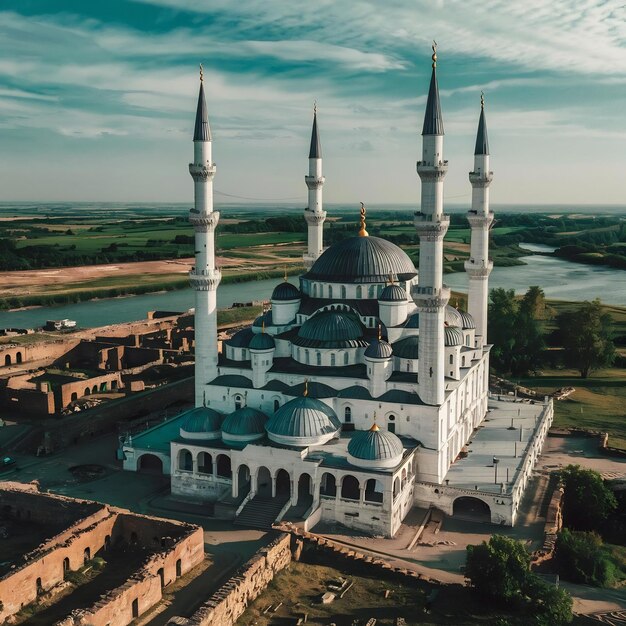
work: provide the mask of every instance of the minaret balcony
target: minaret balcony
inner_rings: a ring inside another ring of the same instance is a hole
[[[417,172],[422,182],[441,182],[447,173],[448,167],[448,161],[441,160],[437,163],[422,161],[418,161],[416,165]]]
[[[445,285],[439,288],[418,285],[411,287],[411,296],[419,311],[426,312],[436,312],[447,305],[450,299],[450,288]]]
[[[214,232],[219,220],[220,214],[217,210],[209,213],[200,213],[195,209],[191,209],[189,215],[189,221],[197,232]]]
[[[469,173],[469,181],[473,187],[486,187],[490,185],[493,179],[493,172],[480,172],[482,171],[475,172],[473,171]]]
[[[477,260],[470,258],[469,260],[465,261],[464,266],[466,272],[470,278],[479,279],[484,279],[488,278],[493,268],[493,262],[489,260]]]
[[[203,270],[193,267],[189,274],[190,283],[192,288],[199,291],[215,291],[217,288],[221,280],[221,270],[216,268]]]
[[[315,176],[305,175],[305,182],[309,190],[317,189],[323,186],[325,180],[325,176]]]
[[[450,225],[450,216],[445,214],[436,215],[417,212],[414,215],[414,225],[420,239],[424,239],[428,241],[435,241],[444,237]]]
[[[493,221],[494,219],[494,213],[490,212],[486,214],[480,214],[474,211],[469,211],[467,218],[471,228],[484,229],[488,229]]]
[[[312,225],[316,225],[320,224],[324,222],[327,214],[326,211],[311,211],[308,207],[305,211],[304,216],[307,224]]]
[[[195,182],[202,181],[200,182],[205,182],[212,179],[216,172],[216,163],[210,164],[206,163],[202,164],[189,163],[189,170],[190,174]]]

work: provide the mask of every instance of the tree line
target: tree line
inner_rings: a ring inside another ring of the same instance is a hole
[[[498,374],[523,377],[541,368],[548,360],[548,344],[562,348],[557,353],[563,366],[577,370],[583,379],[589,377],[593,371],[610,366],[616,358],[611,315],[604,311],[600,301],[584,302],[555,316],[553,320],[555,328],[551,333],[546,333],[546,323],[554,314],[546,303],[544,291],[539,286],[532,286],[521,299],[516,296],[514,290],[499,288],[490,291],[488,341],[492,346],[490,364]]]

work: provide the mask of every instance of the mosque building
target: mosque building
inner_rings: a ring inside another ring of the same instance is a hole
[[[496,488],[452,482],[448,474],[488,416],[489,346],[487,342],[488,280],[492,267],[488,251],[490,225],[489,188],[492,179],[484,104],[482,96],[472,173],[468,174],[472,188],[470,257],[465,266],[469,281],[468,313],[450,306],[450,290],[443,282],[443,241],[451,219],[443,211],[443,185],[448,166],[443,153],[444,128],[438,89],[436,51],[433,46],[432,71],[422,132],[422,156],[416,167],[421,183],[421,206],[413,219],[419,239],[419,272],[403,249],[386,240],[368,235],[365,206],[361,205],[360,228],[354,235],[324,250],[323,241],[324,224],[322,151],[316,110],[314,110],[307,176],[308,205],[304,212],[308,233],[305,268],[298,287],[286,280],[273,289],[270,309],[226,341],[218,352],[216,295],[221,276],[215,260],[215,233],[220,216],[213,206],[213,180],[216,173],[202,75],[194,131],[194,161],[188,167],[194,182],[195,204],[189,219],[195,230],[195,265],[189,276],[195,292],[195,408],[133,438],[124,445],[125,469],[139,471],[146,456],[158,456],[171,480],[171,494],[231,510],[237,524],[266,525],[283,518],[311,527],[319,521],[336,522],[371,534],[394,536],[412,506],[437,507],[451,514],[458,499],[473,500],[487,510],[486,521],[513,525],[525,484],[551,420],[551,405],[546,404],[530,435],[521,483],[514,477]]]

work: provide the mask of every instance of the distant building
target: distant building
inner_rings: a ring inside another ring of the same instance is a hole
[[[469,499],[487,507],[488,520],[512,525],[523,489],[496,489],[497,498],[479,493],[480,489],[457,488],[445,481],[451,467],[487,414],[490,347],[487,343],[487,281],[493,265],[488,256],[488,237],[493,215],[489,208],[490,162],[484,104],[482,98],[471,183],[471,254],[465,266],[469,277],[469,313],[449,306],[450,291],[443,281],[443,242],[450,220],[443,210],[443,182],[448,166],[443,153],[444,132],[434,57],[423,128],[422,158],[416,165],[422,184],[421,208],[413,220],[420,240],[419,274],[409,256],[394,243],[367,234],[365,209],[362,205],[360,228],[353,236],[323,250],[322,154],[317,115],[314,110],[306,183],[310,202],[304,213],[308,225],[307,270],[296,286],[285,280],[271,294],[271,309],[228,340],[218,354],[216,319],[216,292],[222,276],[215,263],[215,232],[220,216],[213,208],[212,182],[216,172],[203,85],[201,81],[194,133],[194,161],[189,167],[195,185],[195,206],[189,217],[196,233],[196,264],[190,275],[196,294],[195,323],[195,409],[136,437],[124,447],[127,470],[161,467],[171,475],[172,494],[231,504],[240,523],[264,525],[279,518],[297,520],[309,526],[320,520],[337,521],[356,529],[393,536],[413,504],[440,506],[451,513],[457,498]]]

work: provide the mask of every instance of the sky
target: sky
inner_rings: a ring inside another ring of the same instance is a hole
[[[476,3],[465,0],[321,0],[310,2],[260,0],[3,0],[0,4],[0,200],[50,201],[191,202],[194,188],[186,167],[194,153],[191,141],[198,86],[198,63],[203,63],[217,174],[215,180],[216,203],[251,202],[306,204],[305,183],[313,104],[316,100],[324,161],[325,202],[383,206],[398,203],[419,203],[419,181],[414,167],[421,154],[421,128],[429,78],[432,39],[438,41],[438,75],[445,130],[444,152],[450,166],[445,182],[445,202],[468,205],[472,196],[467,174],[471,169],[481,89],[484,93],[493,170],[492,201],[503,204],[626,204],[626,0],[482,0]]]

